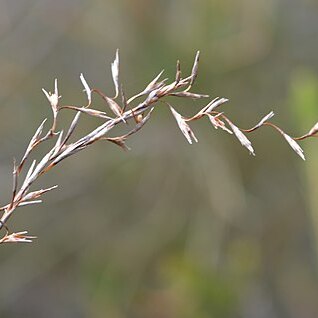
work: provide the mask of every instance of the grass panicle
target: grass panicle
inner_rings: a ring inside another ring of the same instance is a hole
[[[28,235],[27,231],[11,232],[8,226],[8,221],[13,215],[17,208],[27,205],[34,205],[42,202],[42,195],[53,190],[58,186],[30,191],[37,179],[51,170],[63,160],[101,140],[109,141],[125,150],[130,150],[126,143],[128,138],[140,131],[152,116],[155,108],[160,107],[168,107],[176,120],[177,124],[187,141],[191,144],[199,141],[189,125],[194,121],[207,117],[214,128],[221,128],[236,137],[243,146],[247,148],[250,154],[256,155],[251,142],[246,135],[266,126],[273,128],[285,139],[293,150],[305,161],[304,153],[297,141],[301,141],[310,137],[316,137],[318,130],[317,122],[306,134],[299,137],[292,137],[278,126],[270,121],[275,114],[272,110],[250,129],[242,129],[231,120],[225,112],[219,110],[224,103],[229,101],[225,98],[214,98],[203,106],[197,113],[190,117],[186,117],[180,114],[171,104],[166,102],[164,98],[168,96],[191,99],[201,99],[208,98],[208,95],[189,91],[193,88],[193,86],[198,75],[199,61],[199,50],[196,54],[191,74],[185,78],[181,77],[181,69],[179,60],[177,62],[175,79],[170,83],[165,79],[160,79],[163,74],[163,70],[140,92],[131,97],[127,98],[120,82],[120,68],[119,51],[117,50],[114,62],[110,65],[115,91],[114,97],[109,97],[97,88],[91,88],[82,74],[80,74],[80,80],[87,98],[87,104],[83,106],[61,104],[61,98],[59,94],[57,78],[54,82],[54,94],[42,88],[52,110],[52,121],[50,127],[44,132],[47,119],[43,120],[31,139],[19,163],[14,160],[13,169],[13,187],[11,201],[0,208],[0,230],[4,231],[0,243],[19,242],[30,242],[37,237]],[[101,118],[103,122],[89,133],[73,142],[69,142],[80,122],[81,115]],[[57,132],[57,119],[62,115],[62,111],[68,111],[75,112],[74,118],[69,127]],[[51,142],[51,148],[42,158],[36,159],[32,158],[35,149],[45,142]],[[124,134],[114,137],[108,135],[109,131],[116,126],[124,124],[126,128],[134,126]],[[112,112],[96,110],[93,106],[93,99],[96,95],[103,99],[106,107]],[[26,169],[24,179],[20,174]],[[143,98],[142,102],[136,103],[135,100]],[[28,169],[25,164],[31,162]]]

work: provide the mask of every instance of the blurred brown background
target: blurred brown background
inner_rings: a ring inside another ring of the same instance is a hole
[[[318,249],[317,140],[302,142],[308,160],[304,163],[275,131],[264,128],[250,136],[257,154],[254,159],[233,137],[213,129],[205,119],[192,126],[199,140],[198,144],[189,147],[167,109],[158,107],[151,120],[140,133],[127,141],[132,151],[125,153],[112,144],[100,143],[64,162],[38,183],[38,187],[59,184],[59,189],[46,195],[44,204],[18,210],[9,224],[13,231],[26,230],[40,237],[32,245],[2,245],[0,256],[0,317],[41,317],[182,318],[233,317],[256,318],[318,317],[317,253]],[[89,84],[113,94],[110,67],[116,48],[121,48],[121,76],[128,96],[138,92],[164,67],[168,77],[173,78],[176,60],[180,59],[184,72],[190,72],[196,49],[202,52],[196,91],[230,98],[230,103],[223,108],[238,126],[249,127],[273,108],[276,114],[273,121],[280,124],[287,132],[296,135],[306,132],[318,119],[318,2],[313,0],[231,0],[227,1],[207,0],[91,0],[31,0],[27,1],[3,0],[0,4],[0,177],[0,198],[3,205],[10,199],[12,158],[20,158],[31,136],[43,118],[52,114],[41,88],[52,89],[54,77],[58,77],[62,103],[80,105],[86,102],[78,75],[83,72]],[[185,102],[177,98],[173,103],[181,113],[194,113],[205,101]],[[84,116],[77,134],[82,135],[100,122]],[[65,125],[71,117],[66,114]]]

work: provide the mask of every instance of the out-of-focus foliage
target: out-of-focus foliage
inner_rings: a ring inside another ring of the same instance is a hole
[[[59,189],[47,195],[44,205],[18,210],[9,225],[15,230],[26,229],[40,239],[29,245],[9,245],[1,247],[0,317],[129,317],[176,318],[238,317],[251,318],[318,317],[317,253],[318,239],[316,186],[317,174],[317,139],[307,140],[302,144],[307,154],[307,162],[302,162],[275,132],[264,127],[251,137],[257,157],[250,157],[235,139],[211,127],[207,120],[192,126],[200,143],[189,146],[180,133],[168,109],[164,106],[158,108],[145,128],[128,145],[133,149],[126,154],[110,144],[101,143],[66,161],[40,182],[39,187],[59,184]],[[121,77],[128,96],[139,91],[164,67],[167,77],[174,76],[176,59],[180,59],[183,72],[190,72],[195,51],[202,51],[196,91],[231,99],[223,110],[245,128],[273,109],[277,120],[291,134],[302,135],[318,120],[318,3],[312,0],[233,1],[199,0],[123,0],[119,1],[47,0],[17,1],[5,0],[0,3],[0,145],[0,199],[3,204],[10,198],[12,157],[21,157],[30,137],[43,118],[50,116],[50,109],[40,89],[51,87],[55,77],[59,78],[59,88],[64,104],[81,105],[86,102],[78,76],[82,71],[91,87],[100,87],[113,95],[110,64],[118,47],[121,53]],[[194,113],[201,105],[199,101],[185,103],[177,99],[170,99],[173,106],[185,113]],[[95,125],[94,119],[83,117],[78,134],[82,135]],[[64,120],[67,124],[71,118],[67,115]]]

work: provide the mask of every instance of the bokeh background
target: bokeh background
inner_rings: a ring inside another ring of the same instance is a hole
[[[0,246],[0,317],[38,317],[181,318],[236,317],[253,318],[318,317],[318,200],[317,196],[318,164],[317,140],[313,139],[302,143],[308,159],[304,163],[275,131],[264,127],[251,136],[257,157],[250,156],[234,137],[213,128],[206,119],[192,125],[199,140],[198,144],[189,147],[168,110],[163,106],[158,108],[142,131],[128,141],[131,151],[126,153],[114,145],[102,142],[67,160],[37,183],[38,188],[59,184],[59,189],[46,195],[44,204],[17,210],[9,225],[13,231],[26,230],[40,237],[33,244]],[[3,205],[10,199],[12,158],[20,158],[32,134],[44,117],[50,117],[50,108],[40,88],[52,89],[54,77],[58,77],[62,103],[80,105],[86,102],[78,75],[83,72],[91,87],[99,87],[109,94],[114,94],[109,67],[117,47],[121,53],[121,78],[128,96],[138,92],[164,67],[167,76],[173,79],[176,59],[180,59],[184,74],[190,71],[196,50],[202,50],[199,75],[194,91],[231,99],[223,109],[240,126],[249,127],[271,110],[275,111],[274,121],[294,136],[307,131],[318,119],[318,2],[314,0],[125,0],[31,0],[27,1],[1,0],[0,5],[0,198]],[[205,101],[184,101],[178,99],[170,102],[182,113],[194,113]],[[101,122],[84,116],[76,133],[80,136]],[[71,117],[65,113],[60,125],[67,125]],[[103,104],[97,99],[97,106],[103,108]]]

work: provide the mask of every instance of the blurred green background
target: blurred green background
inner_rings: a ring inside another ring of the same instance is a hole
[[[59,184],[59,189],[46,195],[44,204],[17,210],[9,224],[12,231],[26,230],[40,237],[32,245],[2,245],[0,255],[0,317],[38,317],[185,318],[232,317],[257,318],[318,317],[318,197],[316,192],[318,176],[317,140],[306,140],[302,144],[308,159],[304,163],[275,131],[264,128],[250,135],[257,157],[251,157],[235,138],[211,127],[206,119],[192,125],[200,142],[189,147],[167,108],[159,106],[144,129],[128,141],[131,151],[126,153],[112,144],[101,142],[65,161],[37,184],[37,188]],[[236,124],[247,128],[272,109],[276,112],[273,121],[292,135],[304,134],[318,119],[318,2],[313,0],[218,0],[54,0],[1,0],[0,5],[0,177],[0,198],[3,205],[10,199],[12,158],[20,158],[31,136],[43,118],[52,114],[41,88],[52,90],[54,77],[58,77],[62,103],[80,105],[86,102],[79,79],[82,71],[91,87],[98,87],[113,95],[110,64],[118,47],[121,54],[121,77],[128,96],[138,93],[163,67],[167,76],[173,79],[176,59],[180,59],[184,74],[190,72],[196,49],[202,51],[199,76],[193,91],[230,98],[230,103],[222,108]],[[195,113],[206,101],[190,101],[170,100],[181,113]],[[101,122],[84,116],[77,132],[79,137]],[[65,113],[65,126],[72,117]],[[104,107],[97,98],[97,107]]]

